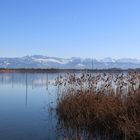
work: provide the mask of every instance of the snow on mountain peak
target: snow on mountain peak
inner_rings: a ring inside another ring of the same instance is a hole
[[[67,59],[65,58],[51,57],[39,55],[35,55],[31,56],[27,56],[18,58],[0,58],[0,67],[3,68],[87,68],[91,69],[92,68],[96,69],[113,68],[120,68],[124,69],[133,68],[140,68],[140,61],[139,59],[135,59],[127,58],[119,59],[105,58],[101,60],[94,59],[88,58],[84,58],[74,57]]]

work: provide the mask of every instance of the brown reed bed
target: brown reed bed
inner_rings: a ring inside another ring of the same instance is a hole
[[[81,76],[77,76],[74,74],[69,74],[63,77],[60,76],[56,81],[57,85],[61,85],[63,88],[63,92],[60,97],[58,103],[57,108],[57,112],[60,122],[61,127],[65,130],[65,133],[68,133],[68,130],[71,134],[70,140],[75,138],[80,140],[83,139],[93,139],[93,138],[105,140],[139,140],[140,138],[140,77],[139,73],[130,73],[128,74],[116,74],[112,75],[108,74],[82,74]],[[102,79],[102,83],[100,86],[98,85],[101,81]],[[114,80],[117,86],[115,88]]]

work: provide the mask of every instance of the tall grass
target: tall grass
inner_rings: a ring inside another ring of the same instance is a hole
[[[57,112],[60,122],[61,126],[69,138],[74,139],[74,138],[79,139],[90,139],[97,138],[95,139],[116,140],[140,140],[140,74],[131,72],[127,74],[92,74],[84,73],[81,75],[69,74],[65,76],[60,76],[56,81],[56,85],[61,85],[63,88],[63,92],[60,97],[58,103],[57,108]]]

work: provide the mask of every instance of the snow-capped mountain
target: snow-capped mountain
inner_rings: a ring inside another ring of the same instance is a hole
[[[82,69],[87,68],[92,69],[90,68],[99,69],[117,68],[125,69],[132,68],[140,68],[140,60],[138,59],[132,59],[128,58],[118,59],[107,58],[100,60],[88,58],[82,59],[84,58],[73,57],[68,59],[53,57],[44,56],[40,55],[32,55],[34,56],[29,56],[13,58],[0,58],[0,68],[54,68],[67,69],[65,68],[71,69],[71,68],[75,69],[84,68]]]

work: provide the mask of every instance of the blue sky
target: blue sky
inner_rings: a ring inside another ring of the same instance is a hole
[[[30,55],[39,54],[51,56],[62,57],[66,58],[74,56],[77,57],[85,57],[102,58],[106,57],[121,58],[125,57],[136,58],[140,58],[140,0],[0,0],[0,57],[10,57]]]

